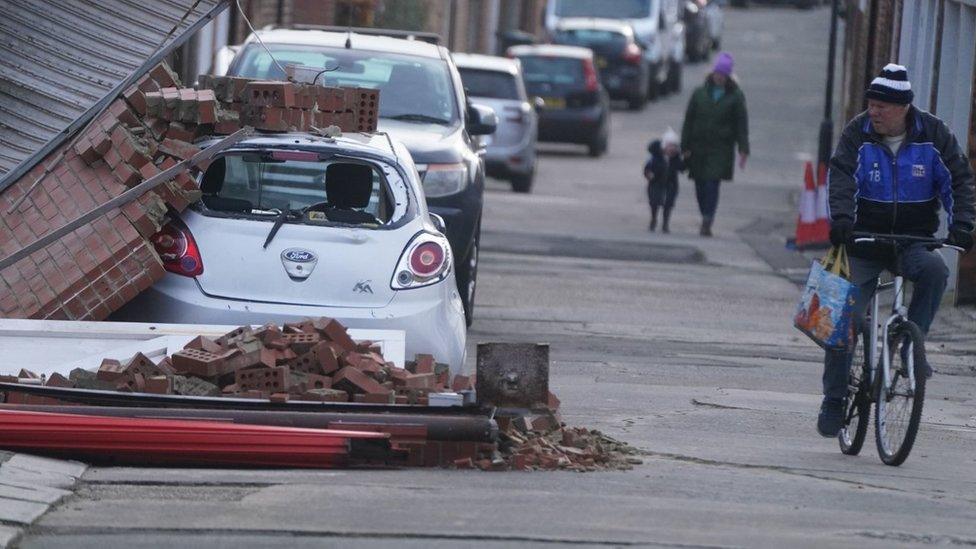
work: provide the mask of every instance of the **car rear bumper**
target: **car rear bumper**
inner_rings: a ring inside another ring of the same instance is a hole
[[[603,113],[599,105],[577,109],[548,110],[540,114],[538,140],[552,142],[588,143],[599,133],[603,117]]]
[[[409,361],[418,353],[432,354],[438,362],[447,363],[455,375],[463,368],[465,357],[466,329],[462,305],[452,276],[432,286],[398,291],[389,304],[379,308],[326,307],[267,303],[211,297],[203,293],[194,279],[167,273],[161,281],[142,293],[113,315],[111,320],[174,323],[209,324],[263,324],[271,322],[280,324],[310,317],[327,317],[336,319],[349,328],[368,329],[401,330],[405,332],[406,356]]]
[[[616,99],[628,99],[641,95],[646,88],[646,79],[641,71],[640,67],[632,67],[628,66],[611,70],[607,70],[601,74],[601,79],[611,98]]]
[[[522,143],[509,146],[489,146],[485,155],[486,174],[496,177],[505,177],[515,174],[526,174],[532,171],[535,160],[535,153],[534,140],[527,139]]]

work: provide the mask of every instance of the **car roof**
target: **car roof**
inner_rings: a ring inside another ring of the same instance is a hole
[[[397,164],[400,156],[406,149],[399,143],[392,140],[385,132],[367,133],[344,133],[333,138],[325,137],[320,135],[302,132],[271,133],[257,132],[253,135],[240,141],[231,148],[277,148],[290,146],[300,148],[338,148],[354,153],[362,153],[374,156],[378,156],[390,163]]]
[[[344,48],[348,37],[353,50],[379,51],[396,53],[420,57],[441,58],[440,46],[419,40],[361,34],[354,32],[336,32],[313,29],[263,29],[257,31],[248,37],[244,44],[256,42],[258,37],[267,44],[288,44],[320,46],[338,48]]]
[[[539,45],[523,45],[513,46],[507,51],[511,54],[516,56],[529,55],[540,55],[558,57],[566,57],[583,59],[592,58],[593,54],[591,49],[575,46],[544,44]]]
[[[611,19],[591,18],[563,18],[557,23],[556,30],[576,30],[581,29],[600,30],[614,32],[629,36],[633,36],[633,29],[631,25],[625,21]]]
[[[510,58],[478,54],[456,53],[451,53],[457,67],[461,68],[485,70],[500,72],[504,72],[513,75],[518,75],[518,61]]]

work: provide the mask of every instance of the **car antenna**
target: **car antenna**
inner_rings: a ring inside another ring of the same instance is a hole
[[[345,43],[345,49],[351,49],[352,45],[351,43],[352,25],[352,10],[356,8],[351,8],[347,14],[347,35]]]

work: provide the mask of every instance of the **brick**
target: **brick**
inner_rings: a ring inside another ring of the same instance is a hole
[[[426,373],[424,374],[409,374],[405,377],[399,380],[399,386],[410,389],[433,389],[435,378],[434,373]]]
[[[202,124],[211,124],[217,122],[217,101],[213,90],[202,90],[198,92],[198,122]]]
[[[148,393],[157,394],[172,394],[173,387],[172,378],[165,376],[154,376],[152,377],[146,378],[144,391]]]
[[[138,115],[143,116],[147,113],[147,106],[145,93],[137,87],[134,86],[128,89],[123,95],[124,98],[129,105]]]
[[[314,374],[309,374],[306,379],[306,385],[309,390],[314,389],[332,388],[332,377]]]
[[[287,393],[277,392],[279,393],[272,393],[269,398],[271,402],[276,403],[287,403],[289,399],[289,394]]]
[[[455,375],[452,381],[451,386],[452,391],[457,392],[472,389],[471,377],[462,375]]]
[[[184,349],[172,355],[172,362],[174,370],[181,374],[189,374],[202,378],[214,378],[229,372],[226,365],[227,359],[238,353],[237,349],[218,354],[192,349]]]
[[[549,390],[547,400],[547,407],[550,411],[554,412],[558,411],[560,405],[560,401],[555,394],[550,391]]]
[[[370,393],[387,393],[388,391],[379,383],[353,367],[345,367],[338,371],[333,378],[333,387],[347,392],[351,394]]]
[[[101,364],[97,372],[96,377],[98,380],[108,382],[116,382],[124,376],[126,368],[118,360],[110,359],[104,359]]]
[[[76,385],[73,382],[59,373],[53,373],[47,380],[45,384],[46,386],[53,387],[72,388]]]
[[[182,122],[171,122],[166,131],[166,138],[178,141],[191,142],[196,138],[197,129],[195,124],[193,124]]]
[[[189,143],[168,138],[166,138],[159,145],[159,152],[183,160],[190,159],[201,150]]]
[[[290,386],[290,379],[288,367],[276,367],[272,368],[249,368],[235,371],[235,383],[241,391],[256,390],[266,391],[270,393],[287,391]]]
[[[302,397],[305,400],[331,402],[348,402],[348,393],[341,390],[324,388],[322,389],[310,389],[305,392]]]
[[[252,81],[245,85],[244,95],[245,103],[252,106],[273,107],[282,107],[287,108],[296,106],[296,98],[294,85],[290,82],[278,81]]]
[[[413,369],[408,368],[412,373],[419,374],[434,373],[434,366],[435,362],[433,356],[428,354],[417,354],[414,361],[408,364],[413,364]]]
[[[180,84],[179,78],[165,62],[161,62],[149,71],[149,75],[161,88],[168,87],[178,87]]]
[[[321,342],[321,336],[316,333],[290,333],[280,336],[284,341],[295,353],[300,355],[309,352],[315,346]]]
[[[198,336],[185,345],[183,349],[192,349],[214,353],[219,353],[223,352],[223,348],[210,338],[203,336]]]
[[[354,351],[356,348],[356,344],[348,334],[346,328],[340,323],[333,319],[323,317],[313,321],[316,330],[327,339],[337,344],[343,351]]]

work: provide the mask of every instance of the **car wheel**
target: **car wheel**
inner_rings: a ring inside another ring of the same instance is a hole
[[[648,89],[647,96],[649,100],[657,100],[661,94],[661,85],[657,78],[658,71],[657,67],[652,65],[650,71],[648,81]]]
[[[534,177],[534,168],[527,173],[513,175],[510,180],[513,191],[517,193],[530,193]]]
[[[471,245],[467,256],[457,266],[456,274],[459,293],[464,307],[465,320],[466,326],[470,327],[473,321],[473,312],[475,301],[480,235],[480,222],[479,222],[474,236],[474,240]]]
[[[598,157],[604,155],[608,147],[608,143],[609,139],[608,130],[605,130],[592,141],[588,146],[588,153],[590,157]]]
[[[639,111],[643,109],[646,103],[646,96],[643,94],[638,94],[631,97],[627,100],[628,109],[634,111]]]
[[[680,92],[682,87],[682,65],[676,62],[671,62],[668,73],[667,88],[669,92],[674,93]]]

